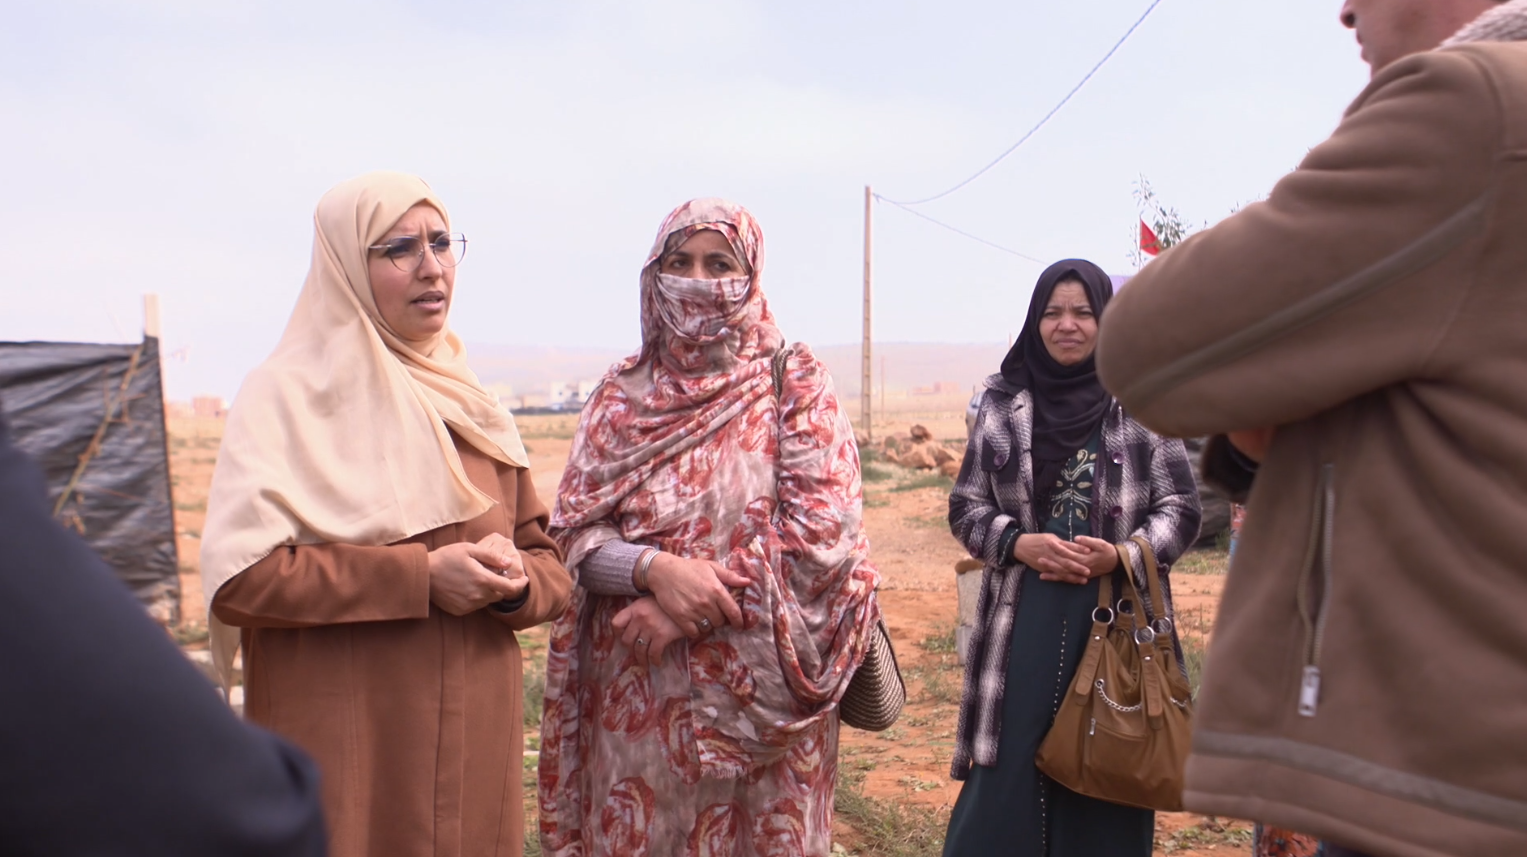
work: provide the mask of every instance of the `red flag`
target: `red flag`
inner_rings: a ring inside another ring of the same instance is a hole
[[[1140,250],[1145,254],[1154,257],[1161,252],[1160,240],[1147,224],[1142,219],[1140,222],[1140,238],[1139,236]]]

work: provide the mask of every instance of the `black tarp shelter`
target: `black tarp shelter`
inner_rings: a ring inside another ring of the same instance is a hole
[[[80,533],[148,609],[165,622],[178,622],[180,584],[171,494],[158,338],[146,336],[141,343],[124,345],[33,342],[0,342],[0,402],[14,443],[43,466],[56,519]]]

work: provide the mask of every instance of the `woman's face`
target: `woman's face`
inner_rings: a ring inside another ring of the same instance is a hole
[[[1055,287],[1041,317],[1040,334],[1047,351],[1056,362],[1065,366],[1078,364],[1091,355],[1095,347],[1098,324],[1082,284],[1073,280],[1062,282]]]
[[[736,256],[729,241],[720,231],[705,229],[695,233],[676,249],[666,255],[661,262],[661,272],[673,276],[691,279],[726,279],[748,275],[746,267]]]
[[[432,250],[426,249],[416,267],[409,271],[402,270],[381,250],[368,250],[368,271],[377,310],[388,327],[402,339],[412,342],[427,341],[444,329],[453,295],[455,268],[442,266]],[[425,202],[411,207],[376,244],[384,244],[393,239],[411,236],[429,243],[448,231],[444,218],[436,208]],[[405,268],[413,263],[413,258],[402,259]]]

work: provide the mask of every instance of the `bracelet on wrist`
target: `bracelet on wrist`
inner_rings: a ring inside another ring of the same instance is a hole
[[[648,577],[652,563],[660,552],[654,548],[649,548],[638,560],[633,578],[633,583],[639,592],[645,594],[649,592]]]

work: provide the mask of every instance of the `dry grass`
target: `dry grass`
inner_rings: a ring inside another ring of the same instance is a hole
[[[1191,550],[1183,555],[1171,569],[1173,573],[1204,575],[1221,575],[1227,572],[1229,561],[1229,552],[1216,547]]]
[[[835,800],[835,809],[838,815],[857,835],[852,848],[835,843],[833,850],[836,854],[863,855],[877,857],[938,857],[942,852],[948,820],[948,810],[930,811],[920,806],[904,806],[866,796],[862,790],[864,774],[856,772],[844,772],[840,778]]]
[[[956,632],[956,626],[950,624],[945,631],[925,637],[920,644],[921,648],[930,653],[940,655],[953,655],[957,653]]]
[[[189,621],[181,624],[171,629],[171,635],[177,644],[183,648],[192,647],[198,647],[207,643],[209,638],[209,631],[204,623]]]
[[[544,439],[569,440],[574,437],[579,417],[576,413],[569,415],[532,415],[516,416],[516,423],[522,438],[527,440]]]
[[[911,524],[920,527],[936,530],[942,532],[950,532],[950,527],[947,514],[935,514],[926,517],[920,516],[907,518],[906,521]]]
[[[937,472],[919,472],[919,474],[888,489],[895,492],[902,492],[932,488],[937,489],[947,494],[954,486],[954,480]]]
[[[1229,824],[1211,816],[1205,818],[1198,824],[1183,828],[1168,835],[1157,837],[1154,844],[1156,855],[1173,855],[1185,850],[1197,850],[1214,849],[1220,846],[1246,847],[1252,844],[1253,832],[1243,823]]]
[[[1201,607],[1194,610],[1185,612],[1180,611],[1177,615],[1177,627],[1178,637],[1193,696],[1196,700],[1200,688],[1203,670],[1206,658],[1206,648],[1213,624],[1212,615]]]
[[[1205,661],[1205,642],[1202,636],[1194,633],[1180,633],[1179,640],[1193,698],[1197,698],[1202,679],[1203,668]]]
[[[538,806],[537,799],[541,717],[543,708],[545,687],[545,665],[549,630],[546,625],[517,634],[522,651],[523,689],[523,720],[525,731],[525,751],[522,779],[525,820],[524,857],[541,857],[538,828]]]

